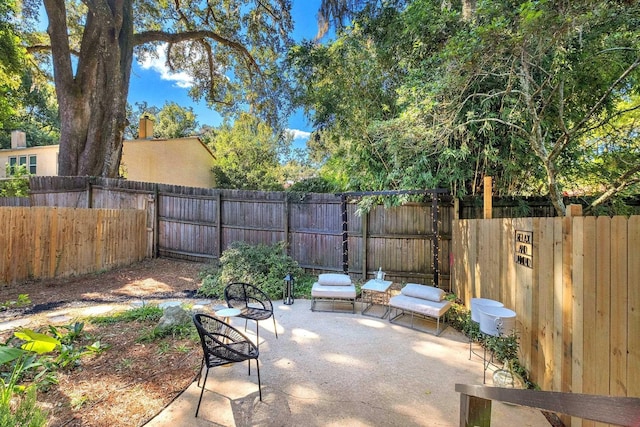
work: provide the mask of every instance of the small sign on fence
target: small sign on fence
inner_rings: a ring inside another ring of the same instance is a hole
[[[529,268],[533,268],[532,252],[533,238],[533,233],[531,232],[516,230],[515,233],[515,257],[514,257],[516,264],[524,266]]]

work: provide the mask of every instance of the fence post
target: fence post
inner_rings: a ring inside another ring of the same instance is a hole
[[[217,225],[217,232],[218,236],[217,243],[217,254],[214,254],[219,261],[222,251],[223,236],[222,229],[222,205],[223,201],[222,196],[222,191],[218,189],[216,196],[216,205],[217,213],[216,211]]]
[[[287,255],[291,255],[290,244],[289,223],[290,207],[288,193],[284,193],[284,202],[283,207],[284,211],[283,213],[284,217],[283,219],[284,239],[286,246],[286,251]]]
[[[152,250],[154,259],[159,257],[159,233],[160,215],[159,211],[160,207],[160,202],[158,185],[157,182],[154,186],[154,200],[153,221],[152,219],[153,227],[153,246]]]
[[[484,208],[483,212],[484,214],[483,219],[492,219],[492,176],[484,176]]]
[[[362,278],[365,282],[367,278],[367,273],[368,267],[367,263],[368,243],[368,235],[369,211],[363,213],[361,221],[362,221],[362,257],[361,255],[362,263]]]
[[[582,209],[582,205],[576,204],[570,204],[567,208],[566,212],[566,216],[569,217],[582,216],[583,211]]]
[[[492,401],[463,393],[460,394],[460,427],[490,427],[491,423],[491,411]]]
[[[431,194],[432,200],[432,208],[431,206],[432,221],[433,243],[432,242],[433,252],[433,284],[435,287],[439,287],[439,241],[438,218],[438,195],[436,191]]]
[[[87,179],[86,187],[87,197],[87,208],[91,209],[93,206],[92,200],[93,196],[92,188],[92,184],[90,179]]]
[[[348,226],[347,203],[347,197],[345,194],[341,194],[342,221],[342,239],[343,261],[343,271],[345,274],[348,273],[348,264],[349,260],[348,253]]]

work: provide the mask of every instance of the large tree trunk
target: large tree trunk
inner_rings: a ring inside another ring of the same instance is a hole
[[[58,174],[62,176],[94,176],[117,177],[120,163],[124,130],[126,122],[126,106],[133,53],[133,28],[131,0],[92,0],[85,2],[89,8],[77,63],[75,74],[73,69],[66,22],[66,12],[64,0],[43,0],[49,19],[49,32],[54,60],[54,77],[61,118],[61,131]]]

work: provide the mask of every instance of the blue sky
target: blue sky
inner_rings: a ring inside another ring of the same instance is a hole
[[[175,102],[184,107],[192,107],[197,116],[198,123],[216,126],[222,121],[219,115],[207,107],[205,102],[194,102],[188,95],[188,77],[184,75],[171,75],[161,59],[142,64],[134,60],[132,71],[128,101],[132,106],[136,103],[145,101],[150,105],[161,107],[168,101]],[[317,34],[317,16],[320,0],[293,0],[292,13],[294,21],[294,27],[293,38],[297,41],[304,39],[311,39]],[[289,118],[288,127],[295,135],[294,146],[303,148],[312,128],[301,113],[297,113]]]

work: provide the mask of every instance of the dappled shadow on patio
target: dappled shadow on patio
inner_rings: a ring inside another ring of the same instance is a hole
[[[260,322],[260,358],[263,389],[263,402],[258,401],[257,376],[248,376],[245,363],[211,370],[198,420],[193,419],[199,390],[194,384],[178,399],[148,426],[162,425],[169,422],[184,423],[179,425],[270,425],[291,426],[300,425],[327,426],[331,425],[372,426],[390,425],[459,426],[460,395],[455,391],[455,384],[483,384],[483,361],[474,356],[470,361],[467,338],[450,327],[438,337],[381,320],[350,313],[310,312],[310,301],[296,300],[294,305],[283,305],[280,301],[274,302],[279,339],[275,339],[271,322]],[[516,419],[521,426],[549,426],[544,416],[537,411],[526,408],[496,404],[493,409],[492,426],[511,426]],[[236,319],[232,323],[243,327],[244,321]],[[255,339],[249,327],[246,334]]]

